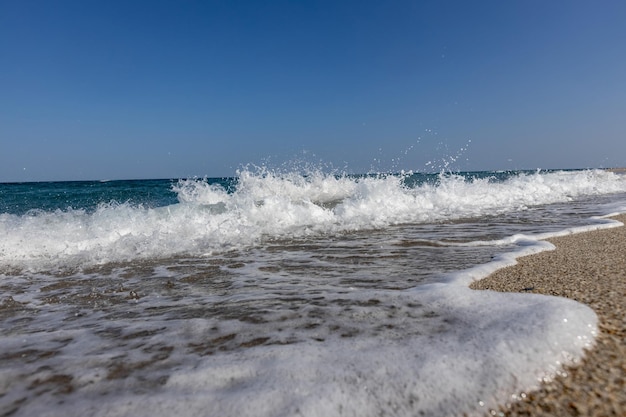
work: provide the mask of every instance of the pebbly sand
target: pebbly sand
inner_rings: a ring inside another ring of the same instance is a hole
[[[566,369],[567,377],[559,376],[550,382],[542,384],[539,390],[527,394],[525,399],[515,403],[502,405],[493,415],[520,416],[626,416],[626,227],[618,227],[548,239],[556,246],[555,250],[519,258],[517,265],[502,269],[487,277],[472,284],[470,288],[511,292],[531,292],[566,297],[586,304],[593,308],[599,319],[599,332],[595,347],[588,352],[580,363]],[[618,215],[614,218],[626,225],[626,215]]]

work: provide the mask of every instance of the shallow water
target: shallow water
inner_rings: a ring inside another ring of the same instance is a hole
[[[574,228],[607,227],[606,221],[590,218],[626,209],[626,186],[620,177],[581,173],[551,173],[476,185],[456,180],[420,190],[397,188],[390,179],[374,179],[365,184],[328,178],[319,182],[268,177],[239,178],[239,191],[229,194],[202,181],[175,183],[180,201],[164,206],[121,202],[72,209],[0,214],[6,239],[0,257],[0,318],[3,328],[0,347],[0,406],[13,415],[264,415],[444,415],[480,412],[508,400],[558,371],[560,363],[575,359],[594,339],[596,319],[591,309],[571,301],[542,296],[469,291],[467,283],[513,261],[514,256],[546,249],[550,246],[535,239]],[[554,194],[578,181],[578,193],[569,187],[563,201],[553,201]],[[479,196],[492,196],[490,201],[473,201]],[[415,205],[426,198],[431,207]],[[541,190],[549,182],[553,190]],[[28,240],[40,237],[38,245]]]

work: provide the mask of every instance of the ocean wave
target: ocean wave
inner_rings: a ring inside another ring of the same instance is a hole
[[[375,229],[402,224],[435,223],[503,214],[541,205],[566,202],[585,196],[601,195],[626,191],[626,177],[602,170],[541,172],[508,174],[488,173],[465,175],[444,174],[432,176],[408,173],[398,175],[340,176],[316,172],[305,175],[293,172],[277,173],[266,170],[243,170],[228,186],[204,179],[181,180],[170,187],[176,194],[179,203],[158,207],[145,206],[136,202],[116,202],[100,203],[93,211],[78,207],[52,211],[32,210],[25,214],[0,214],[0,265],[33,269],[49,268],[62,264],[88,265],[185,254],[200,256],[233,248],[250,247],[268,239],[298,238]]]

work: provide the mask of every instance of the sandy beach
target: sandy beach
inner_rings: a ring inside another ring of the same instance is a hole
[[[599,332],[595,347],[589,351],[580,363],[566,369],[567,376],[559,376],[542,386],[535,392],[526,393],[524,400],[510,404],[504,404],[493,415],[524,416],[626,416],[626,227],[618,227],[548,239],[556,246],[555,250],[520,258],[517,265],[500,270],[484,279],[472,284],[470,288],[508,292],[528,292],[565,297],[587,304],[595,311],[599,319]],[[626,225],[626,214],[614,217]]]

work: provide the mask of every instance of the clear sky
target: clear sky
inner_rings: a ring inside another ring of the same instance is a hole
[[[449,164],[449,168],[467,170],[610,167],[626,165],[626,3],[622,1],[528,0],[512,1],[183,1],[62,1],[0,0],[0,182],[17,181],[232,176],[242,165],[250,163],[282,168],[302,161],[356,173],[405,169],[423,171]]]

